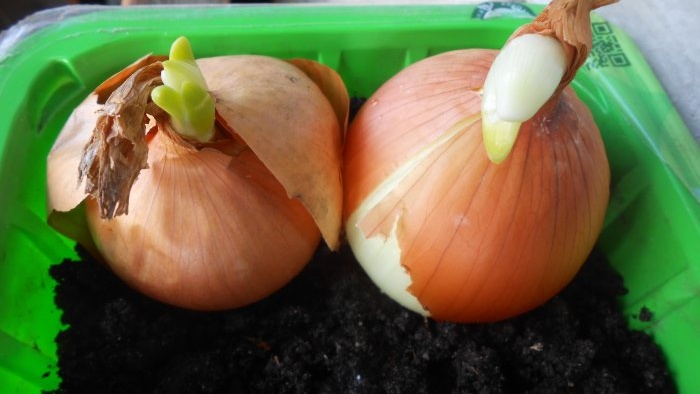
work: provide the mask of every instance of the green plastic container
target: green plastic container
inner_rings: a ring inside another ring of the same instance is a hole
[[[513,30],[542,8],[537,7],[506,10],[501,3],[484,6],[456,5],[428,6],[255,6],[140,8],[68,7],[36,15],[7,32],[0,43],[0,392],[5,393],[35,393],[58,386],[55,337],[62,328],[52,295],[55,284],[48,274],[48,267],[74,255],[72,242],[58,235],[45,224],[45,158],[58,132],[74,107],[102,80],[148,52],[166,53],[175,37],[186,34],[199,57],[225,54],[254,53],[286,58],[304,57],[318,60],[339,70],[353,96],[368,96],[394,73],[412,62],[443,51],[472,47],[499,48]],[[596,46],[587,64],[580,72],[573,86],[593,111],[604,138],[612,167],[612,199],[599,247],[622,274],[630,292],[620,300],[632,328],[648,331],[662,348],[682,394],[700,393],[700,268],[700,150],[645,61],[628,37],[597,16],[593,19]],[[636,317],[644,305],[654,312],[652,321],[642,322]]]

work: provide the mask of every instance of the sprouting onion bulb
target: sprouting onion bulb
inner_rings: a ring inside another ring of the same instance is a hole
[[[123,280],[146,295],[172,305],[199,310],[229,309],[255,302],[282,287],[308,263],[322,238],[332,250],[338,247],[342,216],[341,145],[347,118],[348,97],[341,79],[333,70],[314,61],[298,59],[287,61],[262,56],[236,55],[195,60],[189,42],[182,37],[173,43],[169,59],[151,56],[143,58],[103,83],[74,111],[58,137],[48,157],[48,193],[49,223],[102,259]]]
[[[437,319],[459,322],[481,322],[505,319],[533,309],[559,292],[575,275],[593,247],[600,232],[609,197],[609,167],[602,139],[590,112],[568,85],[591,49],[589,10],[612,1],[555,0],[531,23],[515,32],[502,51],[475,49],[453,51],[430,57],[407,67],[381,86],[368,100],[350,125],[344,149],[345,227],[350,246],[366,273],[386,294],[408,309]]]

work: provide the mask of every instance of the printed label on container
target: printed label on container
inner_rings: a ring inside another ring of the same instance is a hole
[[[611,26],[608,22],[595,22],[591,24],[593,43],[591,51],[585,65],[588,70],[608,67],[626,67],[631,65]]]
[[[526,18],[531,19],[536,15],[532,10],[523,4],[511,2],[486,2],[478,4],[472,15],[472,19],[490,19],[502,17],[517,18]]]

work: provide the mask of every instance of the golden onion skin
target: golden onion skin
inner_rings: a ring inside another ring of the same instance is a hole
[[[347,135],[344,157],[345,194],[344,216],[356,219],[347,225],[357,227],[363,236],[349,240],[354,251],[360,248],[367,238],[387,239],[394,228],[398,242],[401,265],[411,279],[407,291],[417,299],[428,315],[436,319],[460,322],[484,322],[505,319],[533,309],[552,297],[570,282],[591,251],[601,230],[609,195],[609,167],[602,139],[589,110],[569,87],[547,104],[531,119],[523,124],[510,156],[500,165],[489,160],[483,147],[480,116],[480,90],[497,51],[475,49],[448,52],[421,61],[401,71],[370,97],[351,124]],[[391,184],[392,191],[371,207],[362,206],[365,199],[391,177],[401,179]],[[410,171],[397,177],[396,172],[413,160]],[[359,261],[364,266],[391,262]],[[381,279],[372,278],[382,288]]]

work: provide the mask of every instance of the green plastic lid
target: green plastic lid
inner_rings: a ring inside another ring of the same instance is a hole
[[[0,385],[4,392],[35,393],[58,387],[55,337],[61,328],[60,313],[53,302],[55,284],[48,274],[48,267],[74,255],[72,243],[46,226],[45,175],[46,156],[57,134],[74,107],[105,78],[148,52],[167,54],[171,41],[181,35],[187,36],[200,57],[241,53],[264,54],[283,58],[302,57],[318,60],[340,71],[352,96],[369,96],[383,82],[410,63],[447,50],[474,47],[499,48],[514,29],[529,20],[541,7],[495,3],[478,5],[402,6],[276,6],[136,7],[71,6],[39,13],[3,33],[0,42]],[[700,345],[700,150],[639,51],[625,34],[601,18],[593,16],[594,47],[591,56],[574,81],[574,87],[593,112],[608,149],[612,173],[612,198],[599,248],[622,274],[629,292],[620,300],[632,328],[648,331],[663,350],[681,393],[700,393]],[[636,318],[644,305],[654,312],[652,320],[643,322]]]

